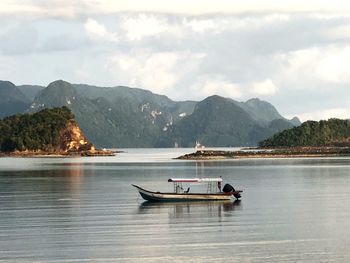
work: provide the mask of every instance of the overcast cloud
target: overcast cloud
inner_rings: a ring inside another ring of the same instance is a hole
[[[200,99],[216,94],[242,101],[254,97],[269,101],[286,117],[299,116],[302,120],[313,119],[326,119],[331,117],[350,118],[350,5],[345,1],[307,1],[267,1],[262,7],[257,0],[233,1],[220,0],[216,1],[193,1],[112,1],[65,1],[12,1],[4,0],[0,4],[0,79],[10,80],[16,84],[35,84],[46,85],[55,79],[62,79],[75,83],[85,83],[103,86],[124,85],[146,89],[165,95],[175,100]]]

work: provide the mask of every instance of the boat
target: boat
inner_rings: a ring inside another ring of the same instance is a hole
[[[198,141],[196,141],[195,146],[195,150],[201,149],[205,149],[205,146],[203,145]]]
[[[148,201],[216,201],[231,200],[232,196],[238,200],[241,196],[242,190],[235,190],[230,184],[226,184],[221,191],[222,178],[191,178],[187,179],[183,178],[171,178],[167,181],[173,183],[174,191],[172,192],[158,192],[147,190],[136,185],[132,184],[138,191],[142,198]],[[184,191],[183,184],[186,183],[190,184],[195,183],[202,183],[207,184],[207,188],[206,192],[190,192],[190,186]]]

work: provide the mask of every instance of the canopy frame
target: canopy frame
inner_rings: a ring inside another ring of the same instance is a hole
[[[220,178],[172,178],[168,179],[168,182],[172,182],[174,185],[174,193],[184,193],[183,183],[207,183],[207,193],[217,193],[219,189],[219,186],[223,180],[222,180],[221,176]]]

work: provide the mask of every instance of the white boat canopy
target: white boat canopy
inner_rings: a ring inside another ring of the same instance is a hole
[[[185,182],[189,183],[192,182],[196,183],[213,182],[221,182],[223,181],[222,178],[171,178],[167,180],[169,181],[168,182]]]

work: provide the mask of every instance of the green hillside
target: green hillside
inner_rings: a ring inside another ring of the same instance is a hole
[[[23,107],[19,107],[15,113],[34,113],[46,108],[50,108],[66,106],[72,111],[78,124],[88,139],[98,147],[111,148],[116,147],[120,148],[133,147],[173,147],[177,145],[181,147],[193,147],[196,141],[207,146],[255,146],[260,141],[282,130],[287,129],[299,124],[299,119],[287,120],[280,115],[273,105],[257,98],[242,102],[218,96],[212,96],[200,102],[192,101],[174,101],[163,95],[158,95],[146,90],[121,86],[113,87],[100,87],[82,84],[74,84],[61,80],[57,80],[45,87],[25,85],[17,87],[12,84],[12,91],[16,90],[24,97],[23,93],[26,93],[26,103]],[[8,104],[3,116],[7,116],[10,108],[12,104]]]
[[[44,89],[45,89],[45,87],[37,85],[21,85],[16,87],[31,101],[35,100],[34,99],[39,93],[41,91]]]
[[[121,148],[128,147],[172,147],[176,145],[183,147],[193,147],[196,141],[208,146],[254,146],[260,141],[279,131],[293,126],[291,122],[283,118],[271,104],[257,99],[253,99],[246,102],[239,102],[218,96],[212,96],[200,102],[187,101],[181,102],[172,101],[165,96],[156,94],[140,89],[124,87],[112,87],[108,88],[98,87],[81,84],[73,84],[60,80],[49,84],[47,88],[41,91],[35,99],[31,106],[31,111],[36,111],[41,109],[62,106],[68,106],[73,112],[77,121],[89,140],[99,147],[117,147]]]
[[[316,121],[308,121],[301,124],[300,126],[285,130],[259,143],[259,145],[263,147],[284,147],[307,146],[336,146],[349,145],[350,133],[350,120],[332,119],[328,120]]]
[[[70,110],[66,107],[60,108],[46,109],[33,114],[20,114],[4,118],[5,119],[0,120],[0,150],[3,152],[11,152],[15,150],[23,151],[24,150],[46,150],[49,148],[55,148],[60,146],[60,132],[66,125],[69,120],[73,119],[74,116]]]
[[[48,87],[40,92],[32,104],[30,111],[34,112],[44,108],[49,108],[63,106],[69,107],[74,114],[77,121],[88,139],[100,147],[154,147],[159,145],[159,138],[162,134],[164,128],[174,119],[178,119],[178,111],[184,109],[189,111],[193,110],[194,103],[191,110],[191,103],[186,102],[182,103],[174,102],[164,96],[156,95],[148,91],[123,87],[118,87],[104,88],[85,85],[73,85],[64,81],[61,80],[50,83]]]
[[[268,115],[260,115],[260,120],[255,117],[259,114],[254,115],[250,114],[252,110],[246,111],[246,107],[242,107],[242,103],[238,103],[232,100],[217,96],[211,96],[196,105],[194,112],[177,123],[176,122],[168,135],[172,144],[176,143],[183,147],[193,147],[196,141],[206,146],[250,146],[255,145],[263,139],[268,137],[277,132],[293,126],[291,123],[283,119],[274,120],[267,125],[262,125],[269,119]],[[259,103],[265,107],[266,103]],[[257,111],[259,111],[259,106],[257,105]],[[261,119],[265,119],[265,121],[260,121]]]

